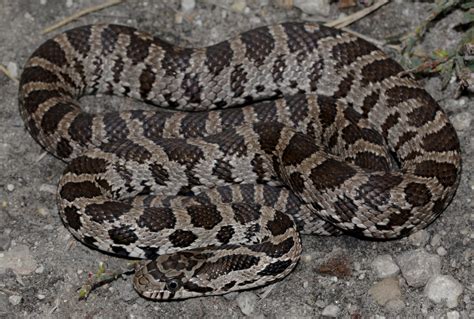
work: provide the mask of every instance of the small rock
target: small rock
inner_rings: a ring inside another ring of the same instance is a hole
[[[235,300],[239,294],[239,292],[234,292],[236,291],[232,292],[231,292],[223,295],[224,298],[228,300]]]
[[[7,184],[6,187],[7,190],[11,192],[15,189],[15,186],[12,184]]]
[[[322,312],[322,316],[324,316],[334,318],[338,317],[339,312],[340,314],[340,309],[337,305],[331,304],[324,308]]]
[[[458,311],[449,311],[448,313],[447,311],[446,317],[447,315],[447,319],[459,319],[460,317],[460,315]]]
[[[40,4],[43,5],[45,5],[47,2],[47,0],[40,0]]]
[[[396,276],[400,271],[399,267],[396,264],[393,259],[390,255],[386,254],[387,255],[383,255],[376,257],[372,263],[372,267],[374,270],[378,278],[384,278]]]
[[[66,6],[68,7],[72,7],[73,3],[73,0],[66,0]]]
[[[437,248],[436,251],[439,256],[443,256],[447,255],[447,250],[443,247],[441,246]]]
[[[470,128],[472,119],[472,117],[471,113],[467,112],[463,112],[455,115],[451,120],[452,123],[454,127],[457,131],[461,131]]]
[[[246,291],[244,291],[237,296],[236,300],[239,307],[241,311],[244,315],[250,315],[255,309],[258,297],[254,293]]]
[[[393,300],[397,300],[397,299],[401,300],[401,291],[399,285],[398,279],[391,277],[392,278],[387,278],[375,284],[369,289],[369,293],[376,302],[381,305],[386,305],[388,301]]]
[[[233,11],[239,12],[243,12],[247,6],[246,0],[235,0],[232,5],[231,8]]]
[[[440,303],[445,302],[448,308],[453,308],[457,307],[458,303],[458,299],[463,291],[463,287],[453,276],[449,275],[436,275],[429,280],[424,290],[425,295],[432,301],[437,304]]]
[[[42,274],[44,271],[44,267],[45,266],[41,265],[39,267],[35,269],[35,273],[40,274]]]
[[[411,234],[408,238],[408,239],[414,246],[421,247],[425,246],[429,240],[430,236],[430,234],[425,230],[420,230],[415,233]]]
[[[397,260],[403,276],[406,280],[409,286],[416,287],[420,287],[424,286],[429,279],[434,275],[439,274],[441,269],[441,262],[440,257],[436,255],[430,254],[421,249],[417,249],[419,250],[410,251],[403,253]]]
[[[305,13],[310,15],[314,15],[319,14],[319,15],[328,16],[330,12],[330,1],[328,0],[294,0],[292,5],[298,8]]]
[[[41,207],[39,209],[38,207],[38,212],[41,217],[45,217],[49,216],[49,210],[47,208]]]
[[[37,297],[39,300],[42,300],[46,298],[47,297],[43,294],[38,294]]]
[[[41,184],[39,190],[40,192],[44,192],[54,194],[56,194],[57,188],[57,186],[50,184]]]
[[[184,12],[188,12],[192,11],[195,7],[196,3],[195,4],[195,0],[181,0],[181,10]]]
[[[431,246],[436,247],[440,244],[441,238],[442,237],[438,234],[435,234],[432,238],[430,242]]]
[[[13,76],[15,78],[19,77],[18,76],[18,67],[16,63],[14,62],[8,62],[7,65],[7,69],[11,76]]]
[[[0,274],[5,272],[7,268],[8,269],[12,269],[16,274],[23,275],[31,274],[37,267],[36,262],[30,252],[28,246],[22,245],[18,245],[10,248],[7,252],[0,254]]]
[[[9,302],[13,305],[17,305],[21,303],[22,299],[22,296],[18,295],[11,295],[9,298]]]

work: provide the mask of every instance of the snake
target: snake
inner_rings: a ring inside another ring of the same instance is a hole
[[[399,238],[426,227],[444,211],[453,197],[461,175],[461,156],[459,140],[447,115],[414,77],[376,46],[350,33],[312,22],[288,22],[255,28],[208,47],[179,47],[152,35],[126,26],[103,24],[81,26],[59,34],[43,43],[25,63],[19,86],[19,109],[27,131],[45,150],[68,164],[59,181],[57,200],[60,217],[71,234],[88,247],[122,257],[141,259],[133,279],[133,287],[143,297],[154,300],[180,299],[221,294],[263,286],[279,281],[294,269],[302,253],[301,234],[332,235],[346,234],[360,238],[383,240]],[[154,106],[131,110],[106,109],[102,112],[89,112],[80,106],[80,97],[96,94],[124,96]]]

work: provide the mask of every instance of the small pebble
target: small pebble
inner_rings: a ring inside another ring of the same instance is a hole
[[[368,291],[371,297],[380,305],[386,305],[388,301],[392,300],[401,299],[401,292],[398,279],[392,277],[390,278],[386,278],[379,282],[373,285]]]
[[[451,120],[452,123],[454,127],[457,131],[462,131],[467,129],[471,127],[472,117],[471,113],[467,112],[463,112],[455,115]]]
[[[408,251],[399,256],[397,259],[402,275],[406,280],[409,286],[414,287],[423,287],[432,276],[440,273],[441,267],[441,260],[438,255],[430,254],[421,249],[419,249],[412,251]]]
[[[372,267],[376,274],[378,278],[384,278],[396,276],[400,271],[400,269],[399,268],[390,255],[386,254],[387,255],[383,255],[376,257],[372,263]]]
[[[430,242],[431,246],[436,247],[440,244],[441,238],[442,237],[438,234],[435,234],[432,238]]]
[[[411,234],[408,238],[408,239],[414,246],[421,247],[425,246],[429,240],[430,236],[430,234],[425,230],[421,230]]]
[[[239,12],[243,12],[247,6],[246,0],[235,0],[232,5],[231,8],[233,11]]]
[[[293,6],[297,7],[298,8],[305,13],[309,15],[318,15],[328,16],[330,12],[330,1],[328,0],[293,0]]]
[[[41,184],[39,190],[40,192],[44,192],[54,194],[56,194],[57,188],[57,186],[50,184]]]
[[[40,216],[45,217],[49,216],[49,210],[43,207],[39,207],[41,208],[38,208],[38,212]]]
[[[447,311],[446,317],[447,315],[447,319],[459,319],[460,317],[460,315],[458,311],[449,311],[448,313]]]
[[[235,300],[239,294],[239,292],[229,292],[231,293],[224,294],[223,297],[228,300]]]
[[[40,4],[43,5],[45,5],[47,2],[47,0],[40,0]]]
[[[322,316],[324,316],[334,318],[338,317],[339,313],[340,313],[340,309],[337,305],[331,304],[324,308],[322,312]]]
[[[457,307],[458,303],[458,299],[463,291],[463,287],[453,276],[449,275],[436,275],[431,278],[426,285],[424,291],[425,295],[432,301],[437,304],[444,302],[448,308],[453,308]]]
[[[441,246],[437,248],[436,251],[439,256],[443,256],[447,255],[447,250],[443,247]]]
[[[35,269],[35,273],[40,274],[42,274],[44,271],[44,267],[45,266],[41,265],[39,267]]]
[[[6,187],[8,191],[12,192],[15,188],[16,187],[12,184],[7,184]]]
[[[192,11],[195,7],[196,3],[195,4],[195,0],[181,0],[181,10],[184,12],[188,12]]]
[[[11,75],[15,78],[19,77],[18,76],[18,67],[16,63],[12,62],[8,62],[7,65],[7,69],[10,74]]]
[[[42,300],[46,298],[47,297],[43,294],[38,294],[37,297],[39,300]]]
[[[11,296],[10,296],[8,300],[9,300],[9,301],[12,305],[16,305],[20,304],[22,300],[22,296],[18,295],[13,295]]]
[[[246,291],[244,291],[237,296],[236,300],[239,307],[241,311],[244,315],[249,315],[254,312],[257,301],[257,295],[252,292]]]
[[[66,0],[66,6],[68,7],[72,7],[73,3],[73,0]]]

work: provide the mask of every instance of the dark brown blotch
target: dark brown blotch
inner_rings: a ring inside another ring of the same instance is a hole
[[[43,116],[41,120],[41,127],[44,132],[48,135],[54,133],[57,129],[59,124],[64,117],[75,110],[75,107],[67,103],[62,103],[60,102],[55,104],[48,109]]]
[[[191,218],[191,223],[196,227],[200,227],[209,230],[213,228],[222,221],[222,217],[216,206],[212,205],[193,205],[186,208],[188,213]]]
[[[148,207],[144,208],[143,212],[140,216],[137,221],[137,225],[142,228],[146,228],[152,232],[159,232],[165,229],[171,229],[175,227],[176,223],[176,218],[171,208],[161,207]]]
[[[285,234],[288,230],[294,227],[294,224],[291,218],[286,214],[279,211],[275,211],[273,219],[268,221],[266,226],[269,231],[271,232],[273,236],[277,236]]]
[[[276,276],[286,271],[287,271],[287,269],[291,267],[293,263],[291,260],[285,260],[281,261],[277,261],[269,264],[262,270],[257,273],[257,275],[262,276]]]
[[[69,201],[72,201],[79,198],[92,198],[103,195],[100,188],[95,185],[95,183],[88,181],[83,181],[81,182],[68,182],[62,186],[59,193],[61,198],[63,198]]]
[[[260,217],[260,212],[261,206],[257,204],[237,203],[232,203],[231,206],[233,210],[235,220],[236,220],[243,225],[256,220]]]
[[[370,83],[375,83],[383,81],[385,79],[398,74],[403,71],[403,68],[396,62],[392,59],[387,57],[386,59],[374,61],[369,64],[364,66],[361,71],[362,77],[362,83],[364,86]]]
[[[100,204],[91,204],[85,207],[85,214],[91,217],[94,222],[101,223],[105,221],[110,222],[114,222],[123,215],[129,212],[133,208],[130,204],[122,202],[116,201],[107,201]]]
[[[423,206],[430,202],[432,196],[430,191],[426,185],[418,183],[413,182],[408,184],[405,188],[406,199],[411,205],[416,206]]]
[[[357,173],[356,170],[349,165],[343,162],[330,158],[329,158],[321,164],[312,169],[310,174],[310,178],[317,190],[318,189],[332,189],[339,186],[351,178]]]
[[[175,247],[188,247],[198,238],[192,231],[182,230],[179,229],[174,232],[168,237],[170,241],[173,245]]]
[[[110,238],[115,244],[122,245],[128,245],[132,244],[138,240],[138,238],[131,226],[127,225],[123,225],[119,227],[115,227],[115,226],[108,230],[108,233]]]
[[[235,231],[232,225],[229,225],[221,227],[216,235],[216,239],[221,243],[224,244],[228,244],[233,235],[234,235]]]
[[[423,149],[429,152],[434,152],[455,151],[459,152],[460,146],[458,137],[454,128],[451,123],[447,122],[443,127],[443,128],[436,132],[428,135],[423,138]]]
[[[296,133],[291,138],[283,152],[281,157],[283,166],[291,165],[295,166],[301,164],[305,160],[311,157],[311,156],[319,151],[319,147],[314,143],[314,141],[307,136],[300,133]]]
[[[431,160],[427,160],[417,164],[416,165],[414,174],[423,177],[436,177],[441,184],[445,187],[448,187],[456,185],[458,174],[459,173],[457,168],[454,164],[448,163],[440,163]]]
[[[69,227],[77,231],[79,229],[82,227],[82,223],[80,219],[80,215],[77,208],[73,206],[68,206],[63,209],[64,222],[65,222],[68,226]]]

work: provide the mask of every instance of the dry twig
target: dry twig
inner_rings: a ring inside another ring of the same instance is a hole
[[[80,11],[60,21],[53,25],[42,30],[42,34],[44,34],[48,33],[69,23],[81,17],[90,13],[98,11],[108,7],[116,5],[122,2],[124,0],[110,0],[106,2],[105,3],[87,8]]]
[[[0,72],[4,73],[6,76],[12,80],[17,84],[19,84],[19,80],[10,73],[8,69],[4,66],[0,64]]]
[[[357,21],[376,10],[382,6],[390,2],[390,0],[379,0],[371,6],[356,12],[352,14],[342,18],[331,21],[325,24],[327,26],[338,28],[343,28]]]

